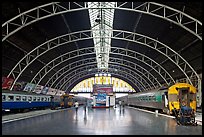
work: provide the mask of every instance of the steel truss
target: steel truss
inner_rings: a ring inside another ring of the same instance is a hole
[[[136,83],[140,83],[138,84],[142,85],[143,89],[145,90],[152,89],[152,86],[143,78],[137,73],[127,68],[122,66],[118,66],[118,67],[116,65],[119,65],[116,63],[117,64],[115,65],[115,63],[111,63],[110,66],[110,68],[115,69],[115,71],[120,71],[125,73],[123,74],[127,74],[132,76],[135,81],[139,81]],[[56,85],[54,88],[57,89],[63,89],[67,81],[68,80],[64,80],[70,77],[69,76],[73,77],[71,76],[73,75],[69,74],[73,72],[71,70],[71,72],[67,74],[66,73],[63,77]],[[86,64],[84,65],[86,66],[94,64],[92,63],[88,63]],[[84,69],[80,67],[79,70],[83,70]],[[90,73],[93,70],[89,70]],[[78,69],[74,69],[73,71],[76,70]],[[115,72],[112,73],[115,74]],[[145,84],[146,82],[146,86]]]
[[[147,84],[151,83],[151,87],[152,87],[156,88],[157,86],[161,87],[161,83],[150,73],[145,69],[138,65],[127,60],[123,60],[118,58],[115,58],[111,57],[109,63],[114,64],[122,65],[123,66],[128,67],[139,73],[148,80],[149,83]],[[86,59],[80,60],[76,62],[70,64],[63,67],[57,72],[49,78],[50,79],[46,82],[45,86],[50,87],[52,88],[56,81],[65,77],[67,77],[64,75],[68,72],[70,72],[76,68],[81,67],[85,65],[87,65],[96,61],[96,60],[92,58],[88,58]],[[59,81],[57,84],[59,84],[61,85]],[[58,88],[56,85],[54,88]],[[65,76],[62,78],[60,77]],[[146,74],[148,75],[145,75]]]
[[[186,60],[182,58],[179,54],[170,48],[166,45],[162,43],[157,40],[151,38],[140,34],[121,30],[105,30],[107,31],[111,31],[112,33],[111,37],[106,37],[109,38],[123,40],[124,40],[141,44],[153,49],[157,51],[165,56],[177,66],[184,74],[187,78],[190,84],[192,84],[191,80],[189,79],[192,77],[195,75],[199,80],[199,77],[195,71],[189,64]],[[40,45],[31,51],[19,61],[16,65],[11,71],[7,77],[11,76],[12,74],[15,80],[13,84],[14,85],[17,80],[24,70],[36,59],[50,50],[65,44],[82,40],[92,39],[93,35],[92,35],[94,30],[83,30],[85,31],[80,31],[67,34],[54,38]],[[113,50],[113,52],[117,52],[123,55],[127,55],[129,56],[133,54],[135,54],[134,56],[138,56],[138,57],[142,58],[151,64],[153,64],[151,60],[150,62],[149,59],[145,59],[145,57],[138,55],[137,55],[131,51],[131,50],[119,48],[117,48]],[[153,67],[157,69],[160,73],[161,69],[161,65],[158,64]],[[82,50],[78,50],[77,53],[73,53],[71,54],[79,55],[81,51]],[[189,72],[191,72],[190,78],[189,77],[186,73],[187,72],[191,71]],[[93,52],[93,50],[89,51],[87,49],[86,53],[91,52]],[[18,72],[16,78],[15,72]],[[165,74],[165,75],[168,74],[167,70]],[[95,38],[99,38],[100,40],[100,37],[94,37]],[[71,55],[70,53],[69,58]]]
[[[19,14],[6,22],[2,24],[2,42],[10,36],[12,35],[23,28],[33,23],[46,18],[65,13],[92,9],[108,9],[123,10],[142,13],[160,18],[173,23],[179,26],[197,37],[201,40],[202,40],[202,23],[196,19],[192,17],[181,11],[175,9],[171,7],[153,2],[145,2],[139,5],[138,4],[137,2],[124,2],[119,5],[116,1],[116,3],[115,7],[109,6],[111,7],[100,7],[98,8],[88,7],[87,2],[84,2],[83,5],[80,4],[76,2],[67,2],[65,7],[64,3],[57,2],[54,2],[40,6],[34,8],[25,12]]]
[[[83,79],[88,76],[89,77],[93,77],[97,71],[94,72],[90,73],[92,74],[84,72],[77,75],[73,78],[70,80],[73,80],[75,82],[80,81],[78,80]],[[125,77],[128,77],[124,79],[127,79],[130,81],[130,85],[135,85],[136,89],[134,90],[140,92],[140,87],[139,89],[138,85],[136,85],[132,82],[134,82],[134,78],[133,80],[132,77],[128,75],[125,75]],[[71,91],[72,86],[70,86],[74,84],[72,81],[71,83],[67,83],[68,86],[66,87],[65,91],[69,92],[70,91]],[[114,77],[118,78],[122,77],[125,78],[122,76],[125,74],[114,74]],[[114,73],[113,71],[115,70],[109,70],[109,72]],[[125,93],[130,93],[128,92],[122,92]],[[121,93],[120,91],[119,93]]]
[[[110,54],[122,55],[128,57],[135,59],[142,62],[143,63],[147,65],[157,72],[166,83],[168,86],[171,81],[175,82],[174,80],[166,70],[156,62],[150,58],[140,53],[133,51],[129,50],[131,51],[126,52],[127,50],[127,49],[112,47],[110,48],[114,50],[111,50]],[[72,51],[64,54],[51,61],[46,65],[39,71],[38,72],[34,77],[31,82],[32,82],[36,83],[34,82],[38,81],[37,85],[43,79],[45,75],[49,72],[56,66],[57,66],[65,61],[74,57],[78,57],[84,55],[93,54],[94,52],[94,47],[88,47],[90,48],[85,48],[77,50]],[[129,54],[124,54],[124,53],[128,53]],[[160,67],[155,67],[155,66],[159,66]],[[147,74],[148,76],[148,73],[144,73]],[[156,79],[155,79],[156,81],[158,80]]]
[[[63,80],[64,82],[60,87],[59,89],[64,91],[66,92],[68,88],[74,84],[74,82],[78,81],[79,80],[88,75],[94,74],[98,72],[98,70],[96,64],[92,65],[85,66],[84,68],[79,68],[73,71],[67,75],[66,76]],[[144,85],[140,82],[136,79],[138,78],[134,78],[134,75],[130,74],[125,71],[118,71],[116,70],[114,65],[111,65],[108,70],[109,72],[115,74],[113,75],[117,75],[126,78],[124,79],[128,79],[131,83],[132,84],[136,87],[137,87],[137,88],[140,92],[145,90]],[[91,69],[92,69],[92,71],[87,71]],[[73,82],[70,82],[71,81]]]
[[[116,69],[115,68],[116,65],[110,65],[109,69],[107,70],[113,74],[117,74],[124,77],[126,80],[128,75],[128,80],[129,80],[137,87],[139,91],[145,91],[146,89],[144,84],[143,84],[141,80],[141,75],[139,78],[137,77],[138,75],[132,71],[132,73],[125,71],[127,70],[129,71],[131,71],[127,69],[125,70],[122,70],[126,68],[123,67],[124,68],[119,70],[121,71],[119,71]],[[62,85],[60,85],[59,89],[61,89],[65,91],[68,86],[71,86],[76,79],[79,80],[79,78],[74,76],[77,76],[72,74],[82,74],[86,71],[90,72],[87,74],[92,73],[93,70],[95,73],[94,69],[98,68],[96,67],[97,68],[92,68],[91,67],[92,71],[88,71],[88,70],[89,69],[79,68],[75,70],[73,70],[77,72],[75,73],[73,73],[73,71],[70,73],[63,78],[65,79],[64,82],[63,81]],[[91,65],[92,64],[88,65],[85,67],[90,68],[88,67],[93,65]],[[72,82],[70,82],[68,81],[70,80],[74,81]],[[68,84],[66,83],[70,83],[70,85]],[[144,79],[143,82],[145,82]],[[122,68],[121,66],[120,69],[121,68]],[[129,79],[130,78],[132,79]]]
[[[38,85],[47,74],[57,66],[64,62],[72,59],[77,57],[87,55],[94,54],[94,52],[87,53],[85,52],[78,52],[79,50],[75,50],[64,54],[56,58],[48,63],[39,71],[38,72],[33,78],[30,83],[34,83]],[[119,61],[118,65],[122,65],[121,64],[125,66],[125,64],[128,65],[129,65],[135,68],[136,71],[141,70],[143,72],[142,75],[144,75],[150,81],[145,83],[148,85],[149,85],[149,82],[150,82],[151,83],[156,81],[157,83],[155,84],[159,83],[160,87],[161,85],[157,80],[155,77],[150,78],[151,75],[150,74],[147,70],[145,71],[143,71],[146,69],[142,69],[142,67],[138,67],[138,65],[133,64],[135,63],[129,63],[131,62],[120,60],[122,59],[113,58],[112,61],[117,60],[115,61]],[[80,61],[75,63],[77,65],[73,65],[74,63],[68,65],[69,68],[72,69],[73,69],[72,66],[79,67],[78,64],[80,64]],[[88,48],[90,50],[87,50],[87,48],[84,49],[81,49],[82,51],[92,51],[92,47],[90,48]],[[70,55],[76,55],[75,52],[81,53],[80,54],[80,55],[75,56],[71,57]],[[60,75],[57,73],[61,71],[58,71],[56,72],[58,77],[54,80],[57,80]],[[86,62],[84,61],[86,60],[81,60],[82,63]],[[143,74],[144,72],[146,72],[147,76]],[[153,87],[156,87],[157,85],[155,86],[153,83]],[[52,81],[52,84],[54,84],[54,81]],[[95,59],[91,59],[94,61],[95,61]],[[139,60],[142,62],[143,62],[143,60]],[[140,80],[144,82],[144,81],[145,80]],[[110,63],[114,63],[116,62],[112,62]],[[125,62],[127,63],[124,64],[124,61]],[[62,67],[63,71],[66,71],[63,69]],[[61,74],[64,75],[64,74],[65,73]],[[165,77],[164,80],[166,80]],[[151,86],[148,87],[151,88]],[[138,75],[137,77],[139,77]],[[52,85],[51,86],[52,88]]]

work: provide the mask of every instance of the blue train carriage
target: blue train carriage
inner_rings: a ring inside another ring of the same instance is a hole
[[[128,95],[128,105],[131,106],[136,106],[141,108],[156,109],[162,112],[167,113],[168,113],[168,88],[166,87],[162,87],[164,88],[159,88],[152,90],[144,92],[132,94]]]
[[[2,111],[8,110],[11,111],[21,111],[27,109],[39,109],[43,108],[50,107],[51,97],[50,95],[45,95],[33,93],[31,93],[23,91],[18,91],[2,90]]]
[[[51,97],[49,98],[51,98],[50,102],[51,102],[50,108],[53,110],[57,109],[61,107],[60,104],[61,100],[60,96],[55,95],[51,95]]]

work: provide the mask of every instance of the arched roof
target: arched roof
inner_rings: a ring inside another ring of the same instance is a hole
[[[110,66],[109,72],[114,76],[122,79],[130,83],[136,90],[141,91],[161,86],[164,84],[173,84],[177,79],[186,78],[191,83],[194,79],[198,79],[197,74],[202,73],[202,24],[201,19],[202,15],[202,2],[191,2],[162,2],[158,3],[150,2],[118,2],[114,12],[113,27],[111,31],[112,35],[111,37]],[[21,80],[31,82],[42,85],[53,86],[57,88],[63,88],[58,85],[66,84],[70,86],[62,89],[70,89],[78,82],[86,78],[91,77],[97,72],[96,58],[92,33],[88,10],[85,2],[61,2],[57,3],[37,2],[3,2],[2,5],[2,62],[2,75],[13,77],[17,80]],[[139,79],[138,75],[143,77]]]

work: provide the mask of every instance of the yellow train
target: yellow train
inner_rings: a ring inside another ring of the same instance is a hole
[[[83,104],[87,103],[88,100],[93,100],[85,97],[79,96],[68,94],[64,94],[60,96],[60,107],[63,108],[73,107],[76,100],[79,104],[80,105],[85,105]]]
[[[196,93],[197,91],[195,87],[187,83],[176,83],[175,85],[171,86],[168,90],[168,98],[170,114],[172,114],[173,111],[171,111],[175,108],[177,110],[179,110],[181,108],[182,104],[193,109],[195,113],[196,109]]]
[[[65,95],[61,95],[60,98],[60,106],[61,108],[65,108],[72,107],[74,103],[74,95],[64,94]]]
[[[152,90],[145,92],[130,94],[127,96],[122,97],[117,99],[118,100],[122,100],[126,102],[124,103],[130,106],[135,106],[141,108],[146,108],[158,110],[165,113],[172,114],[176,111],[173,110],[179,111],[182,105],[182,103],[185,103],[185,106],[192,108],[195,113],[196,111],[196,94],[197,90],[194,86],[187,83],[175,83],[175,84],[169,87],[164,87]]]

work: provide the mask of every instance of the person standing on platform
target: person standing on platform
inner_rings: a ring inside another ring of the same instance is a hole
[[[124,110],[125,104],[125,103],[126,102],[122,101],[122,104],[121,104]]]
[[[87,101],[85,101],[84,104],[84,110],[86,114]]]
[[[54,108],[54,98],[55,97],[51,96],[51,110],[55,109]]]
[[[76,114],[78,111],[79,103],[76,101],[75,100],[75,105],[74,103],[76,110]]]
[[[119,104],[120,110],[121,108],[122,103],[120,99]]]

